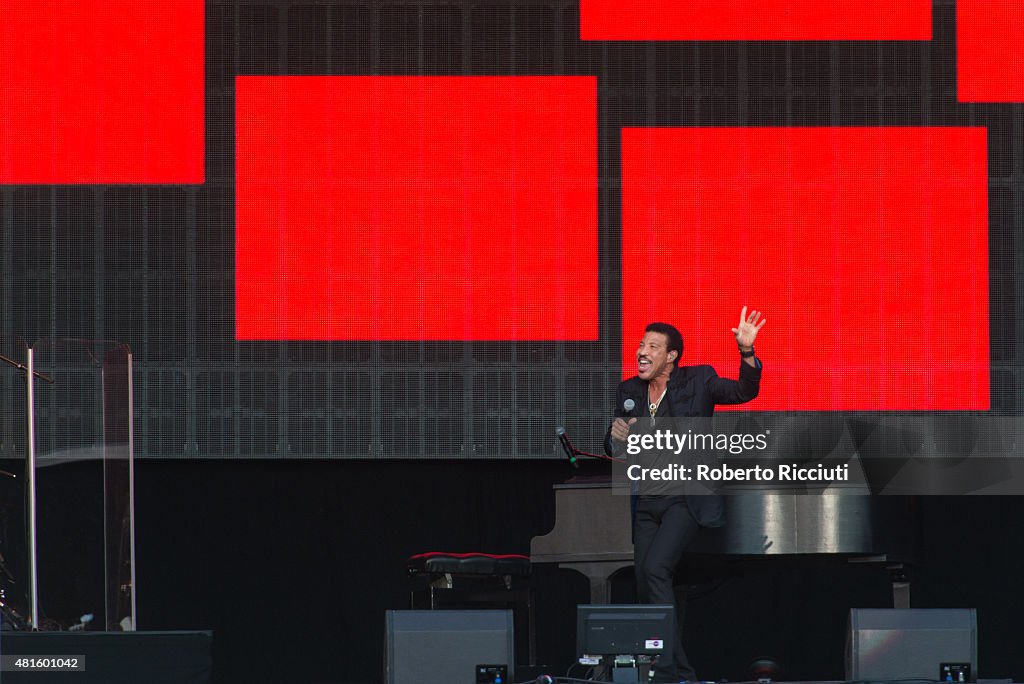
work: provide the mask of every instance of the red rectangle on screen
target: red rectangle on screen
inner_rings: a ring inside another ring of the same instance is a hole
[[[592,340],[597,338],[597,223],[596,80],[592,77],[368,77],[238,77],[236,83],[237,194],[236,259],[236,337],[247,340]]]
[[[1017,0],[957,0],[957,78],[958,100],[965,102],[1024,102],[1024,4]]]
[[[0,153],[0,184],[202,183],[204,179],[204,4],[201,0],[62,2],[54,0],[5,0],[0,7]]]
[[[722,40],[931,40],[931,0],[645,0],[641,2],[629,2],[625,0],[580,0],[581,40],[676,40],[699,41]]]
[[[988,410],[989,402],[988,232],[986,130],[982,128],[722,128],[624,129],[622,139],[623,209],[623,375],[636,375],[635,351],[646,323],[656,320],[674,323],[686,339],[682,364],[711,363],[724,377],[737,377],[739,360],[732,333],[744,305],[763,311],[767,321],[756,342],[765,369],[759,398],[746,407],[757,410]]]

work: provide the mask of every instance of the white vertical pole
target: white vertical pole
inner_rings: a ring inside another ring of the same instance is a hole
[[[136,599],[137,586],[136,582],[134,541],[135,543],[134,474],[134,414],[132,353],[128,352],[127,359],[128,404],[127,410],[129,422],[127,452],[129,472],[129,512],[130,530],[129,535],[131,582],[131,631],[137,630]]]
[[[28,491],[28,533],[30,585],[30,591],[29,622],[33,630],[38,630],[38,588],[37,555],[36,498],[35,430],[34,425],[34,372],[33,349],[27,348],[27,391],[28,441],[27,483]]]

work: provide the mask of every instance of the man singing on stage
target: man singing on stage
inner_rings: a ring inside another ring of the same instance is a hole
[[[621,383],[617,392],[615,416],[606,436],[605,449],[610,456],[620,456],[633,424],[641,417],[711,417],[716,404],[738,404],[752,400],[758,395],[762,364],[755,356],[754,341],[765,321],[757,310],[747,316],[747,307],[743,307],[739,324],[733,330],[741,359],[738,381],[719,377],[710,365],[678,366],[684,348],[682,336],[675,327],[664,323],[649,323],[637,352],[637,375]],[[674,604],[681,633],[684,601],[674,602],[673,575],[682,553],[701,527],[717,527],[723,524],[723,501],[719,495],[697,495],[643,496],[637,498],[633,527],[634,557],[639,602],[656,604]],[[671,659],[661,655],[655,668],[655,682],[677,682],[697,679],[682,647],[681,634],[676,635]]]

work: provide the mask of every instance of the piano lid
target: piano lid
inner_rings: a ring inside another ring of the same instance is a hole
[[[857,556],[885,556],[891,559],[912,560],[917,554],[919,517],[917,499],[912,497],[856,495],[745,493],[725,497],[725,526],[703,530],[688,552],[738,556],[832,555]],[[555,487],[555,525],[549,533],[532,538],[531,557],[534,562],[572,563],[632,559],[630,500],[629,495],[613,494],[608,477],[582,476]]]

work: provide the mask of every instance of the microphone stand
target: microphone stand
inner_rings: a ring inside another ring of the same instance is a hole
[[[27,366],[1,354],[0,355],[0,361],[13,367],[25,374],[27,374],[29,370]],[[56,383],[53,377],[33,369],[33,376],[45,381],[50,384]]]
[[[618,458],[605,455],[592,453],[580,450],[573,445],[566,432],[560,425],[555,431],[572,465],[577,468],[577,456],[584,456],[593,459],[614,462],[626,462],[625,459]]]

